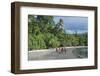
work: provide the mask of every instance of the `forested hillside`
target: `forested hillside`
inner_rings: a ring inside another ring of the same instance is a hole
[[[78,34],[77,31],[75,33],[71,34],[70,34],[66,32],[67,28],[66,31],[63,27],[63,23],[64,23],[63,19],[59,19],[59,22],[57,23],[55,23],[54,18],[53,16],[46,16],[38,15],[36,16],[32,15],[28,15],[28,50],[39,49],[44,49],[53,48],[60,47],[64,46],[62,47],[73,46],[87,46],[88,41],[86,40],[88,40],[87,37],[87,32]]]

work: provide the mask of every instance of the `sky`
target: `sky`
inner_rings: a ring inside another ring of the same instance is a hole
[[[68,34],[69,33],[72,34],[76,32],[77,30],[77,33],[81,33],[88,32],[88,17],[84,17],[74,16],[54,16],[54,20],[56,24],[59,20],[59,19],[63,19],[64,23],[64,28]]]

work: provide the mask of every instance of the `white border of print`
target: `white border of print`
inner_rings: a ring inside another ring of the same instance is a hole
[[[21,16],[20,25],[20,45],[21,43],[20,48],[20,68],[21,70],[32,69],[36,69],[51,68],[69,67],[82,66],[88,66],[92,65],[90,66],[94,65],[94,35],[95,37],[94,32],[94,11],[83,10],[69,9],[64,9],[50,8],[34,7],[21,7],[20,10],[20,18]],[[40,61],[28,61],[28,14],[43,15],[53,15],[57,16],[55,15],[60,16],[75,16],[88,17],[88,58],[86,59],[69,59],[67,60],[68,59],[64,60],[66,59],[62,60],[64,59],[60,60],[49,60],[45,61],[47,60],[43,61],[44,60]]]

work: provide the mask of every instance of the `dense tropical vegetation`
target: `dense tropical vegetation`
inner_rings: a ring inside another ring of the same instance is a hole
[[[37,49],[43,49],[54,48],[64,46],[64,47],[67,46],[87,46],[87,33],[80,33],[82,34],[77,33],[77,30],[76,33],[72,34],[67,33],[64,29],[63,27],[63,23],[64,23],[63,19],[59,19],[59,22],[57,23],[55,23],[54,18],[53,16],[45,16],[39,15],[35,16],[33,15],[29,15],[28,18],[28,50]]]

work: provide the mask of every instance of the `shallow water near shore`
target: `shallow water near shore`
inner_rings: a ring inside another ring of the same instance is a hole
[[[66,50],[62,52],[57,52],[56,49],[48,49],[45,51],[46,50],[42,51],[32,51],[30,52],[29,50],[28,54],[28,58],[29,62],[31,60],[54,60],[58,59],[56,60],[61,59],[77,59],[88,58],[88,50],[87,46],[85,47],[72,47],[68,48],[70,47],[64,49]]]

